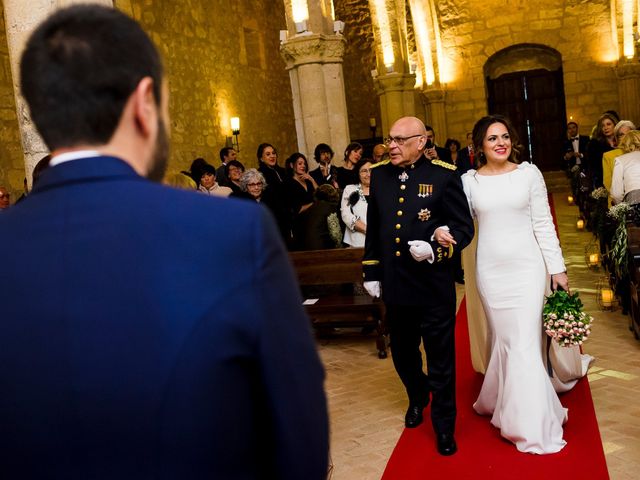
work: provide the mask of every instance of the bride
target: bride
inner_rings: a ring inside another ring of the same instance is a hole
[[[549,275],[554,290],[560,287],[568,291],[569,287],[564,261],[550,211],[545,184],[540,171],[530,163],[518,163],[517,135],[507,119],[499,114],[479,119],[473,130],[474,147],[479,154],[477,170],[470,170],[461,177],[471,210],[478,223],[475,281],[468,282],[476,286],[487,321],[488,364],[480,393],[473,407],[479,414],[491,415],[491,423],[522,452],[545,454],[559,452],[564,446],[563,425],[567,420],[567,409],[562,406],[556,392],[570,389],[585,372],[592,357],[580,354],[577,349],[553,349],[551,356],[555,371],[551,379],[545,365],[541,314]],[[443,246],[454,239],[439,229],[435,237]]]

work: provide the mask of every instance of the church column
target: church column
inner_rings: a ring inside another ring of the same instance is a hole
[[[22,52],[29,36],[36,26],[58,8],[64,7],[76,3],[94,3],[113,6],[113,0],[30,0],[26,2],[22,0],[3,0],[7,39],[18,119],[25,162],[25,174],[30,185],[31,181],[31,173],[36,163],[48,153],[48,149],[37,132],[30,118],[27,106],[20,93],[19,78],[19,63]]]
[[[319,143],[328,143],[340,156],[350,141],[344,81],[342,65],[346,43],[341,33],[344,23],[334,22],[332,0],[323,0],[308,3],[304,0],[285,0],[288,30],[281,32],[281,44],[280,51],[290,75],[297,137],[299,151],[305,154],[314,168],[313,153],[315,146]]]
[[[437,86],[423,86],[421,93],[426,112],[427,123],[433,128],[436,135],[436,143],[441,146],[444,145],[444,141],[447,137],[447,126],[445,108],[445,91]]]
[[[406,16],[405,0],[369,0],[372,22],[377,62],[377,68],[373,73],[375,86],[380,100],[383,134],[387,134],[391,126],[399,117],[415,115],[415,75],[410,72],[408,58]]]
[[[636,63],[622,63],[617,66],[616,73],[618,80],[619,97],[620,107],[619,112],[622,119],[632,120],[636,125],[640,124],[640,64]]]

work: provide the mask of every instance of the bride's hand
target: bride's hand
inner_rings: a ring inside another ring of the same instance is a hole
[[[562,287],[562,289],[569,293],[569,286],[568,277],[566,272],[551,275],[552,283],[552,287],[553,291],[558,290],[558,287]]]
[[[448,247],[452,244],[456,244],[457,243],[454,238],[449,231],[443,228],[439,228],[435,230],[434,236],[435,240],[443,247]]]

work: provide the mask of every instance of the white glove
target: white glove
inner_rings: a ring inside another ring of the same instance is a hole
[[[428,242],[421,240],[408,241],[408,245],[410,245],[410,253],[415,260],[419,262],[426,260],[433,264],[433,250],[431,246]]]
[[[380,297],[381,291],[381,285],[379,281],[366,281],[363,285],[368,294],[373,297],[376,298]]]

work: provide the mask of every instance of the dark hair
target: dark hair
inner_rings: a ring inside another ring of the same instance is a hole
[[[575,125],[577,128],[578,126],[577,122],[573,121],[569,121],[566,126],[569,127],[571,125]]]
[[[125,104],[143,78],[151,76],[155,103],[160,106],[163,70],[160,57],[153,43],[137,22],[115,8],[93,5],[77,5],[57,11],[39,26],[30,37],[21,58],[20,79],[22,92],[30,108],[31,115],[38,130],[50,150],[84,144],[102,145],[110,140],[119,122]]]
[[[348,161],[349,155],[354,151],[361,150],[364,148],[363,147],[360,143],[356,142],[351,142],[346,148],[344,154],[344,161],[345,163]]]
[[[230,167],[236,167],[240,169],[243,173],[245,171],[245,167],[244,166],[240,161],[236,160],[231,160],[225,165],[224,172],[225,172],[225,176],[229,179],[229,171]]]
[[[230,151],[235,149],[232,147],[224,147],[220,150],[219,154],[221,161],[225,162],[224,161],[225,157],[227,157]]]
[[[212,174],[215,178],[216,174],[216,170],[215,167],[209,164],[206,164],[201,167],[200,172],[200,179],[203,175],[208,174]]]
[[[605,111],[603,115],[609,115],[615,119],[614,124],[619,122],[620,121],[620,117],[616,110],[608,110],[606,111]]]
[[[35,166],[32,172],[32,188],[37,184],[42,173],[42,172],[48,168],[51,158],[51,154],[48,154],[38,161],[38,162]]]
[[[314,192],[313,196],[316,201],[326,201],[333,204],[337,204],[340,199],[338,191],[332,185],[328,184],[324,184],[319,186]]]
[[[271,147],[274,151],[275,152],[276,150],[274,146],[268,143],[262,143],[258,146],[257,153],[257,158],[259,162],[263,161],[261,159],[264,151],[267,147]]]
[[[193,160],[190,167],[189,172],[182,172],[189,176],[190,176],[198,185],[202,176],[202,172],[204,167],[209,165],[204,158],[199,157]]]
[[[354,167],[355,172],[359,173],[361,168],[367,163],[369,163],[373,164],[373,160],[370,158],[363,158],[357,162]]]
[[[315,147],[314,152],[314,159],[319,162],[321,154],[324,153],[329,153],[332,159],[334,155],[334,152],[330,146],[328,144],[324,143],[320,143]]]
[[[287,172],[292,176],[294,172],[294,165],[299,158],[303,158],[307,172],[309,169],[308,162],[304,154],[299,152],[295,152],[286,159],[285,165]]]
[[[430,125],[426,125],[425,123],[425,131],[430,131],[434,133],[434,137],[435,135],[435,130]]]
[[[457,150],[459,151],[461,147],[461,145],[459,141],[455,139],[449,138],[448,138],[445,143],[444,147],[445,149],[449,149],[452,144],[454,144],[457,146]]]
[[[475,123],[473,130],[473,140],[474,148],[478,155],[477,161],[480,166],[486,165],[486,158],[482,152],[482,145],[487,131],[490,126],[496,123],[501,123],[506,127],[511,140],[511,152],[508,161],[516,164],[520,163],[519,156],[521,152],[521,147],[517,133],[509,120],[503,115],[496,114],[483,117]]]

